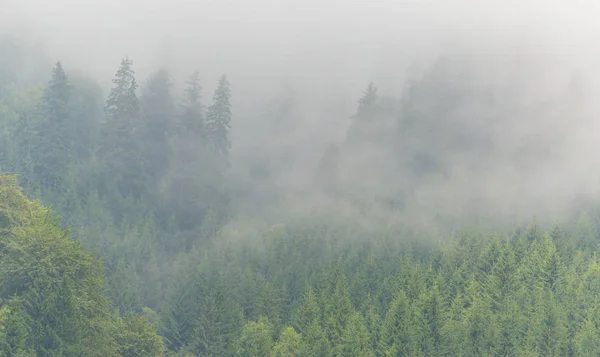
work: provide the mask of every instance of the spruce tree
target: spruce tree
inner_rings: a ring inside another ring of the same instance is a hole
[[[272,327],[269,321],[266,317],[261,317],[257,322],[251,321],[245,324],[242,329],[241,336],[237,339],[234,354],[237,357],[269,356],[273,344],[272,335]]]
[[[207,163],[209,158],[205,145],[204,147],[205,129],[203,107],[200,101],[201,97],[201,88],[197,71],[188,80],[181,109],[180,118],[175,133],[175,139],[176,145],[174,145],[175,154],[172,161],[172,168],[169,173],[168,187],[170,203],[178,225],[183,230],[189,230],[200,224],[206,211],[207,200],[204,187],[210,172]]]
[[[411,308],[410,310],[409,300],[404,292],[400,291],[396,296],[384,318],[381,333],[378,349],[378,354],[382,356],[405,356],[414,355],[415,349],[415,343],[413,338],[414,330],[412,323]]]
[[[173,101],[170,90],[171,84],[168,71],[163,68],[153,74],[144,88],[140,100],[143,116],[143,125],[142,134],[145,171],[150,182],[155,186],[159,184],[168,170],[172,155],[172,151],[169,140],[169,136],[173,129],[174,109]]]
[[[208,108],[206,128],[207,142],[210,152],[214,155],[215,159],[222,163],[227,163],[231,144],[228,136],[230,127],[231,115],[231,106],[230,102],[231,92],[229,88],[230,84],[225,75],[220,78],[218,86],[213,95],[213,104]]]
[[[140,107],[136,92],[138,86],[132,66],[133,62],[125,56],[122,61],[113,81],[114,85],[110,92],[105,105],[106,119],[104,126],[104,136],[100,150],[101,157],[107,170],[116,181],[117,186],[122,196],[132,195],[139,198],[143,191],[141,146],[136,130],[140,120]]]
[[[291,357],[299,355],[304,349],[304,344],[302,339],[302,335],[297,333],[292,327],[286,327],[282,332],[280,336],[271,353],[271,357]]]
[[[375,117],[378,113],[379,109],[378,104],[379,97],[378,95],[378,91],[373,82],[370,82],[367,88],[363,93],[362,97],[359,99],[357,112],[354,117],[357,121],[368,121],[376,119]]]
[[[370,343],[370,333],[367,329],[364,317],[360,312],[354,312],[349,318],[341,339],[341,344],[338,346],[339,356],[352,357],[375,357],[375,356]]]
[[[187,86],[185,90],[183,103],[182,104],[182,111],[180,125],[181,134],[185,135],[187,134],[199,139],[204,136],[204,131],[205,127],[204,118],[203,107],[201,103],[201,92],[202,88],[200,84],[199,72],[194,72],[186,82]]]
[[[59,191],[64,189],[64,177],[66,176],[71,157],[70,143],[67,129],[69,117],[68,105],[70,94],[70,88],[67,76],[60,61],[53,68],[52,77],[44,91],[41,120],[37,127],[32,155],[34,162],[34,172],[37,180],[44,187]]]
[[[298,331],[305,335],[314,321],[319,325],[321,325],[321,307],[317,298],[311,286],[308,286],[300,304],[292,316],[292,326]]]
[[[377,139],[373,137],[372,132],[374,125],[378,123],[381,116],[381,108],[379,104],[379,98],[377,89],[371,81],[358,102],[358,107],[348,132],[348,142],[353,143],[363,142],[366,140]]]

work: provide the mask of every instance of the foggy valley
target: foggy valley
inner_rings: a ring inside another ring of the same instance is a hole
[[[600,279],[598,251],[600,239],[600,167],[594,155],[600,146],[600,88],[599,5],[594,2],[434,0],[321,1],[99,0],[0,0],[0,356],[525,356],[590,356],[599,354],[600,314],[596,301]]]

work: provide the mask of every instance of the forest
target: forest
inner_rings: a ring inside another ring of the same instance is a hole
[[[570,125],[587,117],[581,103],[586,86],[573,75],[554,93],[529,99],[527,83],[547,75],[536,63],[510,59],[492,63],[489,59],[442,55],[423,71],[413,73],[400,97],[380,92],[375,83],[365,84],[342,140],[330,140],[316,148],[318,158],[307,164],[297,147],[285,146],[286,129],[301,126],[293,94],[283,95],[263,108],[272,126],[259,135],[244,139],[264,145],[254,151],[238,150],[230,132],[246,113],[235,110],[236,83],[224,73],[205,83],[201,72],[191,72],[184,83],[175,83],[167,67],[159,67],[146,78],[138,78],[134,59],[126,57],[114,65],[114,76],[107,90],[96,80],[12,37],[0,38],[0,357],[151,356],[387,357],[400,356],[600,356],[600,259],[598,255],[600,208],[583,181],[570,185],[581,190],[554,192],[547,189],[566,177],[552,174],[567,169],[564,150],[570,143],[551,135],[562,132],[561,119],[567,111]],[[509,69],[500,83],[485,76],[490,66]],[[531,127],[513,132],[526,118],[532,118]],[[530,136],[543,124],[550,135]],[[215,90],[205,94],[206,84]]]

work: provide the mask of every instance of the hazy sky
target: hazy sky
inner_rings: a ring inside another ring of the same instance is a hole
[[[260,125],[256,107],[279,96],[286,87],[296,95],[295,114],[301,117],[302,130],[291,130],[281,142],[298,148],[297,153],[312,153],[317,160],[327,142],[342,137],[360,94],[370,80],[374,80],[382,93],[401,94],[407,70],[411,65],[425,66],[441,54],[479,56],[479,60],[489,58],[490,67],[482,66],[481,76],[492,83],[504,81],[511,68],[493,67],[498,59],[519,57],[535,63],[535,80],[520,92],[524,101],[533,98],[553,98],[544,94],[561,91],[574,71],[590,83],[598,83],[600,56],[600,1],[589,0],[279,0],[0,0],[0,29],[42,41],[52,59],[62,60],[66,68],[83,70],[107,87],[122,57],[126,55],[133,59],[138,76],[143,80],[149,72],[162,65],[168,65],[177,84],[193,71],[199,70],[207,98],[221,73],[227,73],[232,83],[235,125],[233,131],[235,147],[242,152],[253,144],[250,133]],[[522,183],[515,197],[523,197],[523,192],[555,192],[566,189],[588,192],[599,185],[595,159],[585,155],[597,151],[597,121],[592,114],[584,124],[571,124],[569,113],[551,113],[540,118],[522,112],[524,127],[509,128],[516,133],[508,139],[527,142],[529,136],[563,134],[570,137],[562,150],[561,162],[550,163],[534,175],[523,177],[521,172],[509,172],[503,165],[489,170],[486,189],[499,197],[506,196],[505,187],[509,180]],[[472,189],[471,179],[458,176],[444,185],[434,184],[445,193],[459,188]],[[247,141],[238,140],[235,135],[245,137]]]
[[[340,116],[349,115],[354,108],[356,99],[369,81],[373,79],[383,93],[400,94],[408,66],[418,58],[423,66],[440,53],[473,53],[498,58],[516,50],[541,58],[561,59],[585,67],[584,76],[595,74],[600,58],[597,44],[600,37],[600,3],[593,0],[368,0],[69,0],[1,0],[0,27],[41,40],[54,60],[60,59],[68,69],[80,68],[108,87],[121,57],[126,55],[134,60],[137,73],[141,79],[160,65],[168,65],[177,84],[193,71],[199,70],[207,97],[220,74],[227,73],[234,87],[234,101],[238,108],[257,104],[257,98],[269,100],[280,92],[282,87],[291,85],[304,100],[340,102]]]
[[[182,73],[196,67],[206,74],[226,72],[243,83],[252,78],[302,78],[311,88],[318,81],[320,88],[327,81],[340,82],[354,91],[369,79],[380,79],[380,86],[393,88],[403,72],[397,70],[395,76],[390,76],[390,67],[403,69],[413,57],[438,51],[445,45],[455,46],[459,43],[481,51],[494,51],[500,56],[503,44],[527,46],[530,51],[549,51],[558,56],[575,49],[580,53],[598,37],[599,27],[594,24],[600,13],[600,5],[590,0],[561,1],[543,0],[476,1],[472,0],[260,0],[0,0],[6,4],[0,14],[0,22],[32,31],[36,36],[40,36],[56,56],[101,75],[112,74],[120,56],[129,55],[142,73],[164,62]]]

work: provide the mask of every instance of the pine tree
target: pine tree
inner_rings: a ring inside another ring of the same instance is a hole
[[[308,286],[302,299],[302,303],[294,313],[292,319],[292,326],[298,331],[305,335],[313,323],[313,322],[321,326],[321,308],[319,305],[318,299],[311,286]]]
[[[12,296],[0,309],[0,350],[3,356],[11,357],[14,356],[32,357],[36,355],[26,343],[31,332],[30,325],[31,321],[28,321],[28,317],[23,308],[21,299]]]
[[[116,265],[112,270],[108,284],[110,289],[109,294],[113,303],[122,315],[128,312],[139,312],[142,306],[141,291],[141,279],[130,264],[126,263],[122,257],[116,264]]]
[[[382,328],[378,349],[378,355],[383,356],[409,356],[414,354],[415,350],[415,343],[413,337],[414,329],[412,325],[412,318],[407,295],[401,290],[396,296],[384,318]]]
[[[306,332],[302,333],[303,338],[304,342],[304,352],[303,356],[326,357],[330,356],[331,349],[331,345],[324,330],[318,320],[314,319],[312,323],[305,329]]]
[[[140,107],[136,92],[138,86],[132,66],[133,62],[126,57],[122,61],[113,81],[114,85],[106,101],[105,110],[107,117],[104,126],[104,136],[100,150],[100,155],[108,172],[114,177],[121,196],[129,196],[140,197],[144,189],[142,174],[143,163],[141,155],[141,146],[138,131],[140,116]]]
[[[374,82],[370,82],[367,88],[363,93],[362,97],[358,100],[358,108],[354,118],[360,121],[368,121],[375,120],[379,110],[378,103],[379,98],[377,89],[373,83]]]
[[[202,88],[200,84],[199,72],[194,72],[186,82],[187,86],[185,91],[184,100],[182,104],[182,110],[180,126],[180,135],[189,135],[197,139],[203,138],[205,128],[203,108],[201,101],[201,92]]]
[[[151,320],[149,314],[135,315],[131,313],[127,313],[121,318],[117,319],[117,332],[115,337],[119,348],[119,355],[123,357],[164,357],[165,347],[161,337],[156,332],[156,322]]]
[[[565,314],[564,309],[551,293],[542,291],[538,291],[535,297],[536,302],[533,308],[533,313],[529,321],[526,339],[526,350],[536,355],[551,356],[564,356],[567,348],[568,338]]]
[[[71,158],[71,152],[68,128],[69,113],[68,106],[70,95],[70,87],[67,76],[60,61],[53,67],[52,78],[45,89],[41,113],[41,120],[36,129],[34,145],[32,154],[34,162],[34,172],[37,180],[44,187],[59,191],[64,189],[64,178],[67,174],[68,168]]]
[[[231,92],[229,88],[230,84],[225,75],[220,78],[218,86],[213,95],[213,104],[208,108],[206,128],[207,142],[210,151],[220,163],[227,164],[231,144],[228,136],[230,127],[231,117],[231,106],[230,102]]]
[[[421,294],[420,298],[414,303],[416,318],[415,316],[416,329],[415,334],[420,345],[421,352],[426,356],[439,356],[442,346],[442,332],[445,321],[444,307],[443,307],[437,285],[435,285]]]
[[[280,336],[271,353],[271,357],[291,357],[298,356],[301,352],[303,350],[304,346],[302,339],[302,335],[298,334],[292,327],[286,327],[282,332]]]
[[[596,356],[600,355],[600,342],[597,337],[600,332],[598,328],[597,324],[591,316],[588,316],[583,322],[574,337],[576,354],[578,356],[582,356],[589,357]]]
[[[359,100],[357,111],[353,117],[354,121],[350,127],[347,135],[349,143],[356,143],[372,139],[376,139],[371,136],[378,133],[373,131],[379,123],[382,112],[379,102],[379,98],[377,89],[371,81]]]
[[[13,161],[14,172],[19,173],[19,183],[24,189],[32,191],[40,186],[34,172],[35,166],[32,155],[35,156],[34,149],[35,140],[36,118],[39,116],[37,111],[30,110],[26,112],[18,114],[18,121],[15,128],[13,140],[14,149],[12,161]],[[2,170],[9,173],[11,171],[4,168]]]
[[[210,193],[206,184],[211,181],[213,175],[210,164],[211,158],[205,145],[205,127],[203,108],[201,101],[201,88],[197,71],[188,79],[182,106],[182,110],[175,135],[175,154],[173,158],[172,170],[170,170],[168,182],[169,202],[179,228],[186,231],[197,227],[208,212]],[[190,242],[185,242],[183,246],[189,246]]]
[[[195,326],[191,343],[195,352],[202,356],[216,356],[229,355],[234,347],[234,342],[237,338],[236,333],[242,325],[242,309],[234,298],[230,294],[222,292],[218,287],[216,291],[212,291],[204,298]]]
[[[370,339],[370,333],[367,329],[364,317],[360,312],[354,312],[349,318],[345,329],[341,339],[340,345],[338,345],[339,356],[350,357],[374,357],[375,355],[371,348]]]
[[[272,325],[274,331],[278,332],[281,327],[281,315],[283,308],[285,297],[284,292],[277,288],[273,283],[268,281],[262,285],[262,288],[255,300],[255,312],[261,316],[266,317]]]
[[[160,69],[151,76],[147,84],[144,88],[140,100],[143,116],[143,129],[142,134],[145,170],[149,179],[155,187],[163,180],[165,174],[169,169],[170,159],[172,155],[172,150],[169,141],[169,136],[173,130],[174,107],[170,91],[171,84],[168,71],[165,69]]]
[[[110,332],[111,327],[109,301],[104,294],[103,267],[100,261],[92,254],[84,250],[80,242],[71,238],[70,231],[62,227],[55,213],[37,202],[27,200],[13,177],[0,176],[0,241],[3,248],[0,252],[0,299],[5,299],[16,294],[22,301],[23,312],[27,314],[30,332],[28,343],[39,356],[80,355],[93,356],[116,356],[114,342]]]
[[[273,344],[272,335],[272,328],[267,318],[261,317],[257,322],[251,321],[245,324],[242,330],[241,335],[236,342],[235,353],[235,357],[245,357],[268,356],[271,350]]]
[[[104,98],[100,85],[94,81],[84,77],[79,77],[71,76],[70,80],[73,90],[69,103],[70,121],[68,130],[71,144],[72,160],[80,162],[86,162],[91,159],[98,147],[99,133],[100,126],[103,114]]]
[[[354,311],[354,307],[352,304],[348,290],[347,282],[344,276],[340,274],[337,279],[333,293],[330,296],[323,293],[322,297],[323,311],[323,322],[325,330],[328,334],[328,338],[333,347],[339,343],[349,317]]]
[[[464,313],[464,318],[462,328],[464,338],[462,342],[461,349],[466,355],[473,356],[486,356],[494,354],[497,342],[496,333],[496,326],[488,304],[476,294],[472,294],[475,290],[474,288],[470,294],[470,307]]]

